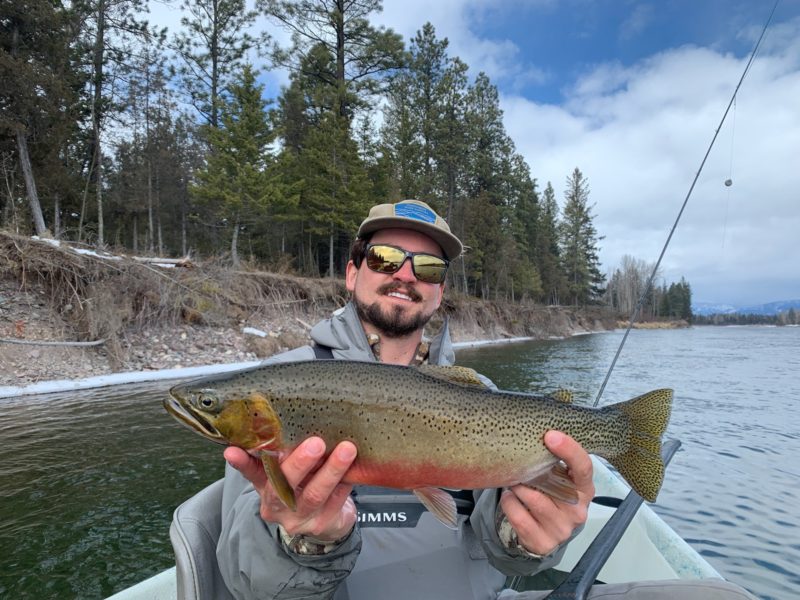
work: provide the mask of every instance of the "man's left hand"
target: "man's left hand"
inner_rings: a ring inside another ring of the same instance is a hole
[[[548,431],[544,437],[545,444],[552,454],[564,461],[568,469],[569,475],[577,488],[578,498],[577,504],[568,504],[554,499],[540,491],[520,484],[504,491],[501,497],[500,504],[510,523],[516,532],[520,544],[530,552],[544,556],[551,553],[560,545],[569,539],[575,529],[587,520],[588,506],[594,495],[595,491],[592,479],[593,467],[590,456],[575,440],[563,433],[556,431]]]

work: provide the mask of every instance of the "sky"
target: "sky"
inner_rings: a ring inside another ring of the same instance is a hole
[[[484,71],[498,88],[506,129],[542,189],[551,182],[562,205],[566,178],[578,166],[589,182],[595,224],[599,235],[601,269],[607,274],[619,267],[625,254],[654,265],[659,256],[774,3],[770,0],[665,0],[649,2],[603,0],[384,0],[384,11],[373,16],[373,24],[388,26],[409,41],[429,20],[440,38],[449,39],[448,53],[469,64],[471,78]],[[756,58],[739,91],[663,257],[660,274],[666,284],[685,278],[692,288],[694,302],[746,305],[800,298],[800,96],[800,0],[781,0]],[[286,74],[266,73],[266,81],[276,97]],[[169,25],[172,15],[154,12],[154,21]],[[261,22],[280,39],[286,35]]]

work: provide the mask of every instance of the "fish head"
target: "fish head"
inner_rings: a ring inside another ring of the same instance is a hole
[[[168,398],[164,400],[165,409],[179,422],[208,439],[217,443],[236,446],[249,450],[273,450],[279,445],[281,428],[280,420],[267,397],[260,392],[246,389],[227,389],[223,386],[216,386],[211,382],[201,380],[195,383],[189,383],[175,386],[170,389]]]

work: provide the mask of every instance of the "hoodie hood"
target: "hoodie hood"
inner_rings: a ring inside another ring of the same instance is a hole
[[[338,359],[375,361],[375,359],[354,305],[351,300],[343,307],[335,311],[331,317],[317,323],[312,329],[310,333],[311,338],[319,345],[330,347]],[[452,365],[456,359],[449,333],[449,327],[447,317],[439,333],[434,338],[430,340],[429,363],[436,365]]]

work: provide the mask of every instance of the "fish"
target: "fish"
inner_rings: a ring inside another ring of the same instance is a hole
[[[172,386],[163,406],[177,421],[215,443],[237,446],[262,459],[269,480],[286,506],[296,508],[294,492],[280,469],[280,458],[310,436],[321,436],[329,453],[337,443],[348,440],[357,445],[357,457],[343,478],[343,482],[411,490],[442,523],[455,528],[457,519],[455,502],[447,490],[498,488],[524,484],[541,490],[560,501],[577,503],[577,491],[564,464],[546,448],[543,439],[547,430],[558,430],[574,438],[588,452],[606,459],[641,497],[654,503],[663,481],[665,467],[661,457],[661,440],[670,418],[673,390],[657,389],[627,401],[596,408],[574,405],[570,393],[562,389],[550,396],[489,389],[473,370],[455,366],[400,366],[375,362],[336,360],[315,360],[269,364]]]

